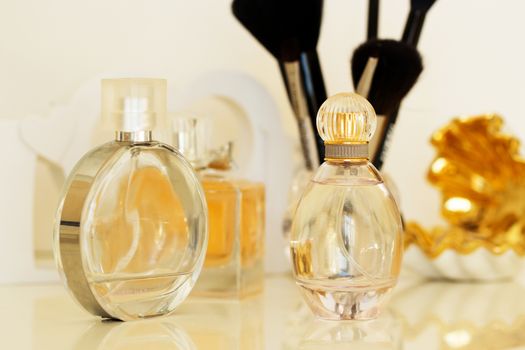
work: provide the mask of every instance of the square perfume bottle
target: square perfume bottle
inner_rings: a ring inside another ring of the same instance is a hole
[[[203,270],[193,292],[194,295],[238,298],[257,293],[262,290],[264,278],[265,193],[264,184],[237,178],[234,174],[234,165],[232,157],[232,142],[215,150],[210,150],[208,143],[211,133],[210,120],[203,118],[181,118],[173,119],[174,145],[192,164],[196,170],[203,187],[208,208],[209,240]]]

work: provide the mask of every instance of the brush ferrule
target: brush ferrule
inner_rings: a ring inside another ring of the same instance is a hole
[[[357,158],[361,159],[365,158],[369,159],[368,148],[368,143],[348,144],[325,144],[325,159],[350,159]]]

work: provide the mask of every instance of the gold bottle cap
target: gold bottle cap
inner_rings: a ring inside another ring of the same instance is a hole
[[[142,78],[125,78],[121,79],[102,79],[102,116],[104,124],[116,131],[125,132],[133,132],[150,131],[157,125],[163,122],[166,117],[166,94],[167,88],[166,80],[162,79]]]
[[[318,132],[325,144],[325,159],[330,159],[339,160],[361,158],[368,158],[368,145],[374,133],[376,126],[376,115],[372,106],[366,99],[359,95],[354,93],[339,93],[327,99],[321,106],[317,115],[317,126]]]

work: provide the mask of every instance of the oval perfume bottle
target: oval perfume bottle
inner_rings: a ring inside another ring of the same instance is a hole
[[[380,174],[368,160],[368,144],[375,130],[376,116],[372,106],[366,99],[354,93],[341,93],[331,97],[323,103],[317,116],[317,129],[325,144],[325,161],[316,172],[302,196],[295,213],[291,235],[291,253],[296,281],[308,305],[317,317],[334,320],[367,319],[376,317],[390,290],[394,287],[399,273],[402,256],[402,226],[400,214],[394,199],[385,185]]]
[[[117,79],[102,81],[102,118],[116,130],[116,139],[89,152],[79,161],[68,178],[58,210],[55,231],[55,255],[62,278],[75,299],[89,312],[102,317],[129,320],[167,314],[183,301],[190,292],[201,270],[205,255],[207,240],[207,210],[202,188],[190,164],[178,152],[168,145],[152,140],[152,129],[166,117],[166,81],[159,79]]]

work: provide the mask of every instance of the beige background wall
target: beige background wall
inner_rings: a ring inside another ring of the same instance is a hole
[[[0,118],[21,119],[30,115],[46,116],[54,104],[65,104],[85,81],[104,73],[156,71],[160,75],[178,78],[171,82],[172,91],[178,91],[203,73],[215,70],[235,70],[249,74],[265,86],[277,102],[284,117],[283,123],[291,137],[295,137],[291,113],[274,59],[235,21],[230,12],[230,0],[98,0],[82,1],[60,0],[5,0],[0,3]],[[419,220],[428,225],[438,223],[438,194],[424,181],[424,174],[434,153],[427,142],[430,133],[456,115],[499,112],[506,118],[508,130],[525,139],[525,107],[524,103],[525,51],[523,42],[525,2],[518,0],[495,1],[485,0],[439,0],[429,15],[419,46],[425,60],[425,71],[420,81],[403,105],[393,144],[385,168],[398,185],[406,218]],[[364,38],[366,0],[326,0],[325,13],[319,49],[329,94],[352,89],[349,70],[349,60],[352,51]],[[380,31],[382,37],[399,38],[407,14],[409,1],[401,0],[382,1]],[[0,235],[13,234],[0,229]]]

